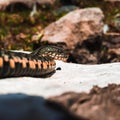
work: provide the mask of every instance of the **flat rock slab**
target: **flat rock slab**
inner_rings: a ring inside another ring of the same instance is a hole
[[[83,92],[83,91],[87,92],[95,85],[102,87],[106,86],[111,83],[115,83],[120,84],[120,63],[103,64],[99,65],[82,65],[78,64],[66,63],[58,61],[56,61],[57,63],[57,67],[61,67],[61,70],[57,70],[55,74],[48,78],[37,78],[27,77],[9,78],[1,79],[0,82],[0,94],[4,94],[9,93],[15,94],[20,93],[30,95],[41,96],[47,98],[51,96],[58,95],[62,94],[62,93],[70,91],[79,92]]]

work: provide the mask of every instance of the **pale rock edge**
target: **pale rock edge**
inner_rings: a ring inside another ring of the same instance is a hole
[[[89,92],[89,90],[95,85],[99,85],[97,86],[103,87],[108,86],[106,85],[114,83],[116,84],[120,84],[120,63],[114,63],[95,65],[85,65],[69,63],[65,63],[60,61],[56,61],[57,65],[57,67],[61,67],[61,70],[57,70],[55,74],[48,78],[37,78],[27,77],[9,78],[1,79],[0,82],[0,94],[5,94],[12,93],[14,94],[21,93],[29,95],[40,96],[47,98],[51,96],[58,95],[69,91],[80,92]]]

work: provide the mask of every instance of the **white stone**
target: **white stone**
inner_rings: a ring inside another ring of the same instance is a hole
[[[45,97],[46,98],[55,95],[59,95],[63,93],[64,92],[72,91],[79,92],[86,91],[84,92],[89,92],[90,89],[95,85],[97,85],[101,87],[107,86],[109,84],[113,83],[120,84],[120,63],[115,63],[96,65],[84,65],[68,63],[64,63],[59,61],[55,61],[57,62],[57,67],[61,67],[61,70],[57,70],[55,74],[48,78],[37,78],[27,77],[9,78],[1,79],[0,82],[0,94],[13,93],[21,93],[29,95],[33,95]]]

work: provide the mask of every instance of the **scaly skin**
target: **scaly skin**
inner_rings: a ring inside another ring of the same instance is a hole
[[[29,54],[27,54],[19,52],[15,52],[4,50],[0,50],[0,78],[10,77],[27,76],[37,77],[49,75],[47,74],[54,72],[56,67],[56,64],[54,60],[61,60],[66,61],[66,60],[68,56],[64,51],[64,50],[58,47],[54,46],[44,46],[42,47],[41,47]]]

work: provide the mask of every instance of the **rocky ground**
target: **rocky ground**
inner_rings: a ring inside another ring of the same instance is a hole
[[[35,3],[29,1],[27,2],[23,2],[30,10],[33,6],[33,11],[29,12],[27,18],[25,14],[23,18],[22,16],[24,12],[19,14],[14,11],[15,7],[21,3],[22,3],[22,0],[18,0],[19,3],[16,4],[14,0],[5,0],[0,2],[0,10],[7,11],[7,17],[2,11],[0,19],[0,48],[15,49],[33,50],[39,47],[44,44],[54,44],[58,46],[63,47],[68,52],[69,56],[67,63],[57,62],[57,67],[61,67],[61,70],[57,70],[55,74],[49,78],[33,78],[29,77],[11,78],[1,79],[0,84],[0,119],[3,120],[11,119],[14,120],[34,120],[32,119],[39,120],[86,120],[120,120],[120,107],[119,105],[120,101],[119,96],[120,98],[120,78],[120,72],[119,74],[120,66],[120,32],[119,5],[120,5],[119,1],[107,0],[109,1],[102,1],[101,6],[97,5],[101,3],[95,1],[93,6],[89,5],[88,2],[84,1],[84,5],[78,0],[63,1],[51,0],[42,1],[36,0],[37,6],[40,6],[41,10],[40,8],[35,14]],[[114,7],[116,8],[116,12],[114,13],[114,17],[111,18],[106,12],[108,9],[110,14]],[[110,17],[110,21],[106,20],[106,16]],[[54,7],[54,11],[49,8],[50,6]],[[60,6],[72,4],[74,6]],[[45,8],[47,8],[47,12],[44,12]],[[56,9],[58,5],[61,8]],[[106,11],[103,10],[104,6],[106,9]],[[57,4],[60,2],[62,4]],[[107,5],[110,7],[105,6]],[[91,65],[84,65],[89,64]]]
[[[55,74],[50,77],[46,78],[39,78],[25,77],[11,78],[1,79],[0,84],[0,118],[4,120],[12,119],[23,120],[35,120],[33,119],[40,120],[38,119],[45,120],[69,120],[67,119],[74,120],[101,120],[105,119],[111,120],[111,119],[115,120],[119,120],[119,105],[120,99],[119,101],[120,93],[119,95],[120,85],[119,87],[120,82],[119,77],[120,79],[120,73],[119,75],[120,67],[120,63],[115,63],[96,65],[82,65],[70,63],[64,63],[57,60],[57,67],[61,67],[61,70],[57,70]]]
[[[120,112],[119,99],[120,96],[119,91],[120,86],[112,84],[113,85],[109,85],[109,86],[102,89],[97,86],[93,87],[90,92],[89,94],[85,93],[77,93],[71,92],[65,93],[60,96],[53,97],[49,98],[47,102],[48,102],[49,105],[53,105],[55,108],[60,109],[61,109],[68,112],[72,117],[73,115],[76,119],[85,120],[119,120],[120,116]]]
[[[69,120],[107,120],[119,120],[120,113],[119,106],[120,101],[119,100],[120,95],[119,93],[120,85],[116,85],[112,84],[114,85],[109,85],[108,87],[102,88],[102,89],[96,86],[91,89],[90,93],[79,93],[71,92],[65,93],[59,96],[52,97],[48,99],[47,100],[42,97],[38,96],[29,96],[25,94],[10,94],[0,95],[0,116],[1,120],[7,120],[11,119],[16,120],[35,120],[33,119],[40,120]]]

